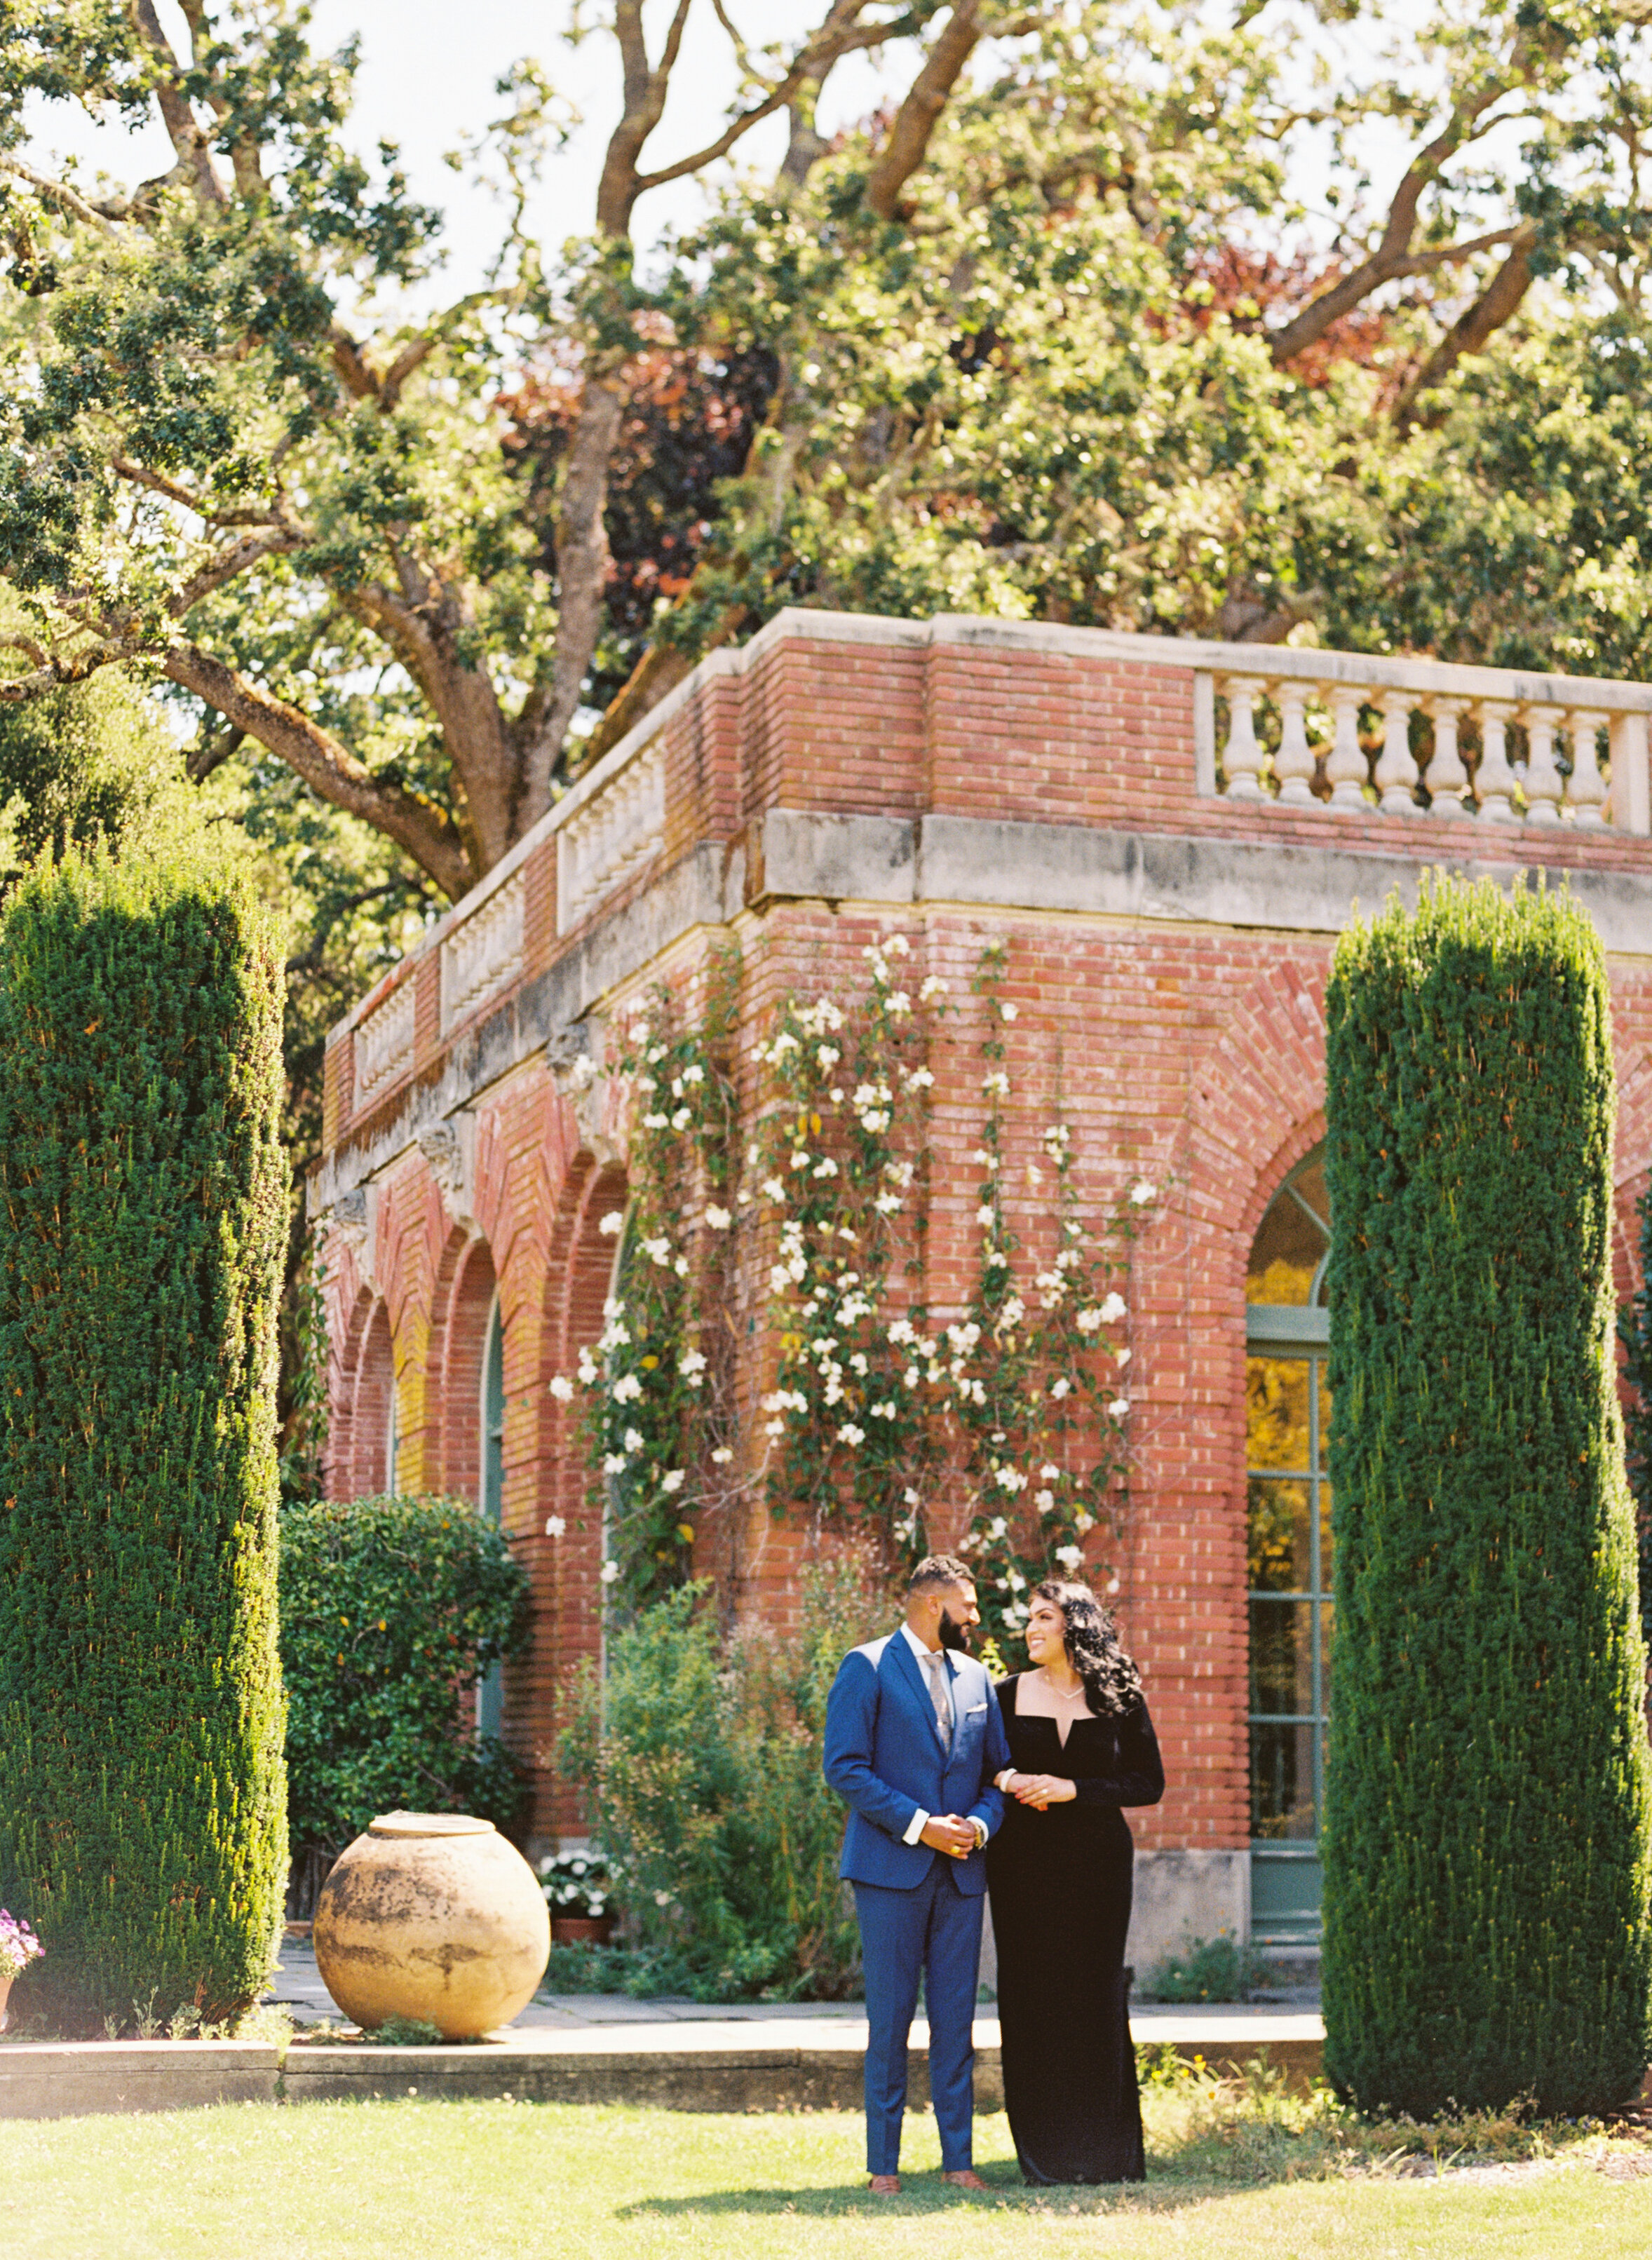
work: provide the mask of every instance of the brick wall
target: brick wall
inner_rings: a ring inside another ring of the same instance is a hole
[[[1273,1191],[1323,1134],[1323,992],[1334,934],[1176,916],[775,898],[756,885],[716,925],[690,926],[636,961],[590,1013],[591,1041],[661,978],[681,979],[731,938],[741,947],[742,1077],[755,1089],[751,1048],[780,994],[861,990],[865,944],[879,932],[908,935],[912,986],[936,971],[962,1009],[936,1046],[927,1299],[941,1320],[963,1303],[974,1269],[981,1066],[968,985],[989,937],[1005,935],[1014,1001],[1005,1177],[1027,1276],[1054,1248],[1049,1209],[1026,1173],[1059,1087],[1086,1199],[1099,1210],[1142,1173],[1168,1190],[1137,1246],[1130,1284],[1134,1478],[1119,1616],[1141,1666],[1167,1756],[1169,1794],[1136,1827],[1144,1848],[1234,1853],[1248,1843],[1244,1471],[1245,1270],[1251,1241]],[[365,1224],[332,1237],[335,1496],[376,1488],[394,1338],[404,1486],[476,1493],[482,1334],[496,1287],[505,1328],[504,1518],[535,1584],[533,1651],[506,1681],[505,1731],[533,1775],[533,1837],[540,1843],[578,1826],[577,1808],[549,1769],[565,1674],[598,1647],[601,1535],[567,1409],[547,1388],[600,1329],[615,1245],[597,1227],[625,1199],[624,1125],[605,1081],[585,1089],[542,1044],[501,1067],[482,1043],[474,1084],[460,1089],[467,1031],[433,1033],[422,992],[418,1056],[406,1083],[353,1119],[347,1029],[330,1056],[330,1167],[340,1184],[361,1157],[374,1157]],[[1312,813],[1255,815],[1195,797],[1189,676],[1033,649],[1009,654],[898,640],[776,640],[748,669],[703,669],[668,720],[669,816],[665,855],[591,915],[611,922],[663,884],[668,865],[708,839],[729,844],[769,806],[850,815],[951,815],[1255,840],[1325,849],[1331,828]],[[1634,1202],[1652,1162],[1652,957],[1612,959],[1620,1079],[1620,1287],[1634,1279]],[[700,1555],[743,1612],[783,1619],[812,1536],[751,1506],[700,1519]],[[1494,842],[1505,863],[1541,858],[1644,889],[1652,871],[1648,841],[1567,826],[1558,835],[1509,827]],[[395,1126],[445,1076],[442,1092],[470,1121],[463,1183],[453,1191]],[[503,1020],[582,933],[554,936],[554,895],[541,872],[515,987],[487,1008]],[[749,1229],[741,1255],[741,1393],[749,1405],[765,1381],[762,1252]],[[1337,849],[1419,861],[1440,851],[1402,819],[1369,815],[1334,826]],[[434,992],[434,951],[413,971]]]

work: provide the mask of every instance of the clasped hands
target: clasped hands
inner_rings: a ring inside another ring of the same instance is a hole
[[[1004,1779],[1004,1787],[1023,1805],[1042,1812],[1051,1804],[1070,1801],[1076,1798],[1076,1784],[1072,1779],[1047,1774],[1023,1774],[1018,1772]]]
[[[970,1820],[953,1815],[930,1817],[921,1830],[920,1838],[923,1842],[957,1859],[963,1859],[976,1849],[976,1833]]]

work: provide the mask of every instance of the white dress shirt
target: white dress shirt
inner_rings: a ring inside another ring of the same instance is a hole
[[[927,1685],[930,1678],[928,1664],[931,1656],[938,1652],[946,1659],[946,1649],[932,1650],[916,1635],[909,1624],[902,1623],[901,1631],[919,1666],[920,1671]],[[909,1844],[917,1844],[932,1815],[920,1808],[916,1811],[904,1834],[903,1841]],[[953,1674],[950,1662],[947,1659],[942,1677],[953,1717],[955,1734],[956,1730],[955,1698],[953,1691]],[[973,1821],[978,1847],[986,1841],[983,1825],[977,1820]]]

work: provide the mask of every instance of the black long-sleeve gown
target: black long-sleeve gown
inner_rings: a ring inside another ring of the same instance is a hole
[[[995,1935],[1005,2099],[1022,2171],[1029,2184],[1093,2184],[1144,2179],[1142,2133],[1123,1961],[1131,1910],[1134,1840],[1120,1807],[1156,1804],[1165,1786],[1161,1756],[1146,1703],[1137,1702],[1121,1719],[1080,1715],[1062,1747],[1055,1720],[1018,1713],[1018,1675],[998,1688],[1015,1770],[1072,1778],[1077,1796],[1039,1813],[1007,1797],[1005,1821],[985,1854]]]

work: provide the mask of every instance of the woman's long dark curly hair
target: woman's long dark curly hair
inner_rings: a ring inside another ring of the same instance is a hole
[[[1086,1585],[1052,1577],[1034,1586],[1032,1598],[1051,1601],[1062,1610],[1067,1657],[1083,1684],[1089,1708],[1098,1715],[1119,1717],[1142,1699],[1141,1682],[1134,1662],[1122,1648],[1112,1617]]]

